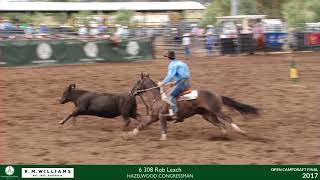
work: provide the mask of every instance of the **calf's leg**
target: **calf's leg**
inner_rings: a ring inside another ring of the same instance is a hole
[[[64,119],[61,121],[60,122],[61,126],[62,125],[72,117],[74,117],[78,115],[79,115],[79,109],[74,110],[70,115],[69,115]]]

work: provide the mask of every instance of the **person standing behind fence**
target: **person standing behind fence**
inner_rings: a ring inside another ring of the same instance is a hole
[[[261,24],[261,20],[258,20],[256,24],[254,25],[253,32],[254,33],[253,36],[256,41],[257,46],[258,50],[264,50],[265,45],[264,34],[264,27],[262,23]]]
[[[213,54],[213,47],[215,43],[215,39],[212,32],[210,32],[206,34],[206,44],[207,54],[208,56],[212,56]]]
[[[187,59],[191,54],[191,50],[190,49],[191,45],[191,41],[190,34],[187,33],[183,35],[182,44],[184,48],[184,53]]]

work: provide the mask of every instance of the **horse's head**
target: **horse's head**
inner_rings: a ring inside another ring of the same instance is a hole
[[[144,93],[142,92],[137,93],[137,91],[139,91],[150,88],[158,86],[157,85],[149,76],[149,74],[145,74],[141,72],[141,74],[140,79],[136,82],[134,86],[131,90],[132,93],[135,94],[140,94]]]
[[[75,84],[71,84],[67,87],[66,87],[60,100],[60,104],[63,104],[71,101],[71,92],[75,89],[76,85]]]

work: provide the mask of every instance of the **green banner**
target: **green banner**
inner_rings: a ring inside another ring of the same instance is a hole
[[[82,179],[86,180],[97,179],[125,180],[138,179],[176,179],[211,180],[215,179],[232,180],[240,179],[243,180],[287,180],[310,179],[320,179],[319,174],[320,165],[0,165],[0,179],[18,179],[31,178],[36,179],[40,178],[73,179]]]
[[[127,61],[153,59],[152,38],[145,38],[143,39],[132,39],[123,41],[119,43],[113,43],[109,40],[82,41],[80,40],[32,40],[10,41],[0,41],[0,66],[17,66],[43,64],[67,64],[89,62]]]

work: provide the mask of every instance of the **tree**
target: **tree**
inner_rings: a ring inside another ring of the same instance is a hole
[[[230,11],[231,5],[229,0],[228,1],[222,0],[213,0],[213,2],[209,5],[206,8],[203,19],[201,23],[203,25],[215,24],[216,22],[216,17],[221,16],[225,16],[230,15]]]
[[[314,22],[320,22],[320,5],[319,0],[311,0],[307,1],[307,8],[310,9],[311,13],[311,21]]]
[[[93,14],[91,11],[81,11],[79,12],[74,14],[73,13],[71,18],[73,22],[73,24],[76,24],[89,25],[90,21],[90,19]]]
[[[239,3],[239,8],[238,8],[239,10],[238,14],[247,15],[252,15],[257,14],[257,9],[256,0],[240,0]]]
[[[121,10],[115,13],[115,21],[117,24],[126,25],[130,25],[131,18],[135,15],[135,12],[134,11],[126,10]]]
[[[268,16],[268,18],[282,18],[282,9],[281,7],[286,3],[292,0],[256,0],[256,2],[257,10],[258,14],[263,14]]]
[[[299,28],[303,27],[303,24],[307,22],[311,22],[317,19],[317,6],[318,0],[313,1],[313,0],[304,1],[298,0],[291,0],[284,4],[282,9],[282,13],[284,18],[288,23],[291,27]],[[316,8],[316,10],[314,9],[312,8]]]

